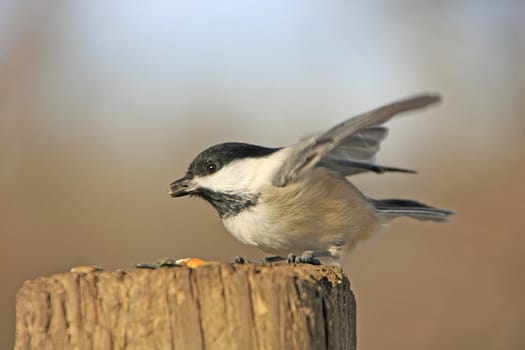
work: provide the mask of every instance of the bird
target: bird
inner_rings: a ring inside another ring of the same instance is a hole
[[[211,146],[200,153],[192,160],[184,176],[168,185],[170,197],[194,196],[202,198],[211,204],[219,215],[227,231],[244,244],[257,247],[270,255],[264,261],[286,260],[291,263],[321,264],[326,262],[337,265],[361,243],[377,235],[385,225],[395,218],[402,217],[439,222],[446,221],[453,212],[424,204],[418,201],[406,199],[372,199],[363,194],[348,178],[354,175],[367,172],[383,174],[389,172],[416,173],[412,170],[380,165],[375,162],[375,157],[389,130],[382,125],[397,114],[422,108],[441,101],[439,94],[424,93],[399,100],[348,119],[323,132],[306,137],[289,146],[274,148],[238,142],[227,142]]]

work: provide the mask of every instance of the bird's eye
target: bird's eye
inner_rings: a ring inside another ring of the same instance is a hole
[[[208,165],[207,163],[206,169],[208,174],[212,174],[216,172],[218,167],[217,168],[217,164],[213,163],[209,163]]]

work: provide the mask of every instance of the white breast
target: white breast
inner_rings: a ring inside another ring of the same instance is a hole
[[[226,229],[236,238],[245,244],[257,247],[266,252],[282,256],[285,256],[290,253],[300,254],[306,250],[324,250],[320,247],[316,248],[316,240],[309,239],[306,241],[296,234],[285,229],[284,218],[275,218],[264,204],[259,204],[232,217],[224,219],[223,223]]]
[[[306,250],[323,251],[342,251],[351,252],[358,242],[371,237],[377,230],[379,226],[379,221],[375,210],[358,190],[344,179],[339,179],[328,175],[325,170],[319,169],[313,171],[304,181],[283,187],[277,187],[269,186],[264,188],[257,204],[250,208],[236,215],[223,220],[224,225],[229,232],[243,243],[257,247],[269,253],[285,256],[289,253],[300,254]]]
[[[232,217],[228,217],[222,221],[225,227],[235,238],[248,245],[259,247],[261,246],[261,241],[265,241],[264,237],[268,237],[273,232],[268,232],[269,225],[267,221],[268,217],[264,213],[264,209],[257,205],[256,207],[250,208]]]

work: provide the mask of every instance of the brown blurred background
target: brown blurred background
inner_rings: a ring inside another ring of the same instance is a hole
[[[288,144],[309,133],[326,128],[350,116],[401,97],[423,91],[439,91],[445,98],[440,106],[389,122],[391,133],[378,159],[384,164],[419,169],[419,175],[366,175],[355,179],[367,194],[380,198],[394,196],[417,199],[458,212],[447,225],[398,220],[383,236],[363,246],[345,265],[358,300],[358,349],[525,349],[525,233],[523,219],[525,212],[525,7],[522,1],[493,2],[471,1],[276,1],[158,1],[154,2],[104,1],[28,1],[4,0],[0,2],[0,263],[3,269],[0,296],[0,344],[13,344],[15,293],[24,280],[66,270],[77,264],[98,264],[110,269],[164,257],[199,257],[231,261],[236,254],[256,258],[263,254],[240,244],[224,230],[214,210],[202,200],[168,198],[167,183],[182,175],[190,159],[205,146],[231,139],[272,146]]]

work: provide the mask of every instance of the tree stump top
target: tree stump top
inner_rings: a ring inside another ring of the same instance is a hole
[[[164,267],[156,270],[136,269],[82,273],[61,273],[26,281],[17,294],[16,310],[16,338],[15,349],[271,349],[355,349],[355,300],[348,280],[340,268],[327,266],[272,264],[263,265],[245,264],[213,264],[195,269],[184,267]]]

